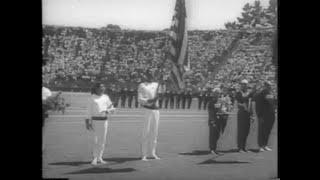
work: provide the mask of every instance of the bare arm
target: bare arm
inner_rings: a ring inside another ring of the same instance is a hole
[[[93,104],[91,100],[92,99],[88,99],[87,106],[87,110],[85,122],[86,122],[86,126],[87,130],[93,130],[92,125],[92,117],[91,119],[93,112],[93,107],[94,109]]]
[[[141,83],[138,88],[138,102],[142,104],[147,103],[148,99],[143,97],[143,91]]]

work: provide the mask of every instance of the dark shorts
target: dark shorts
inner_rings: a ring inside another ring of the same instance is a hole
[[[158,110],[160,108],[156,106],[144,106],[146,105],[142,106],[147,109],[156,110]]]
[[[102,121],[107,120],[107,119],[106,115],[105,117],[94,116],[90,118],[93,120]]]

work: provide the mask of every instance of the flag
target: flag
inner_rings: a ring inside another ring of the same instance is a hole
[[[176,0],[176,3],[174,13],[172,20],[172,22],[169,33],[169,58],[173,64],[172,69],[171,75],[174,82],[178,87],[179,89],[184,88],[183,75],[186,71],[190,70],[190,65],[188,57],[188,38],[186,24],[186,13],[185,0]]]

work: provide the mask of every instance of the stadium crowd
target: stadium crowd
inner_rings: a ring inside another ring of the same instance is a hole
[[[88,92],[93,82],[97,79],[106,84],[111,84],[109,92],[114,96],[116,101],[123,99],[128,99],[128,104],[131,99],[135,99],[137,85],[143,80],[146,69],[163,75],[162,81],[165,85],[168,96],[172,96],[178,102],[189,98],[189,94],[199,98],[199,104],[203,101],[205,109],[206,98],[202,98],[200,94],[210,94],[210,90],[222,85],[228,88],[232,92],[238,88],[238,82],[242,79],[248,79],[252,87],[257,85],[256,82],[268,80],[272,82],[274,89],[276,83],[273,82],[275,70],[271,63],[271,48],[272,30],[262,31],[241,32],[241,36],[238,36],[240,32],[228,30],[208,31],[199,31],[197,30],[188,32],[188,55],[190,62],[190,70],[184,77],[186,84],[186,89],[177,92],[170,84],[170,74],[171,62],[166,59],[166,53],[168,49],[168,36],[166,31],[144,31],[122,30],[95,29],[75,27],[66,27],[50,26],[44,25],[43,30],[43,57],[48,59],[48,63],[43,67],[43,78],[50,83],[48,87],[53,90],[70,91],[83,91]],[[236,44],[234,50],[231,50],[231,44]],[[170,97],[167,104],[172,101]],[[224,60],[224,56],[230,56]],[[182,96],[186,93],[186,99]],[[177,107],[178,105],[169,105]]]

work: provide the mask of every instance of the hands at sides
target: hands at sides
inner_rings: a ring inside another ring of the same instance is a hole
[[[93,131],[94,129],[92,124],[92,120],[88,119],[85,120],[86,129],[89,131]]]
[[[113,107],[109,109],[107,109],[106,114],[113,114],[116,110],[117,109]]]

